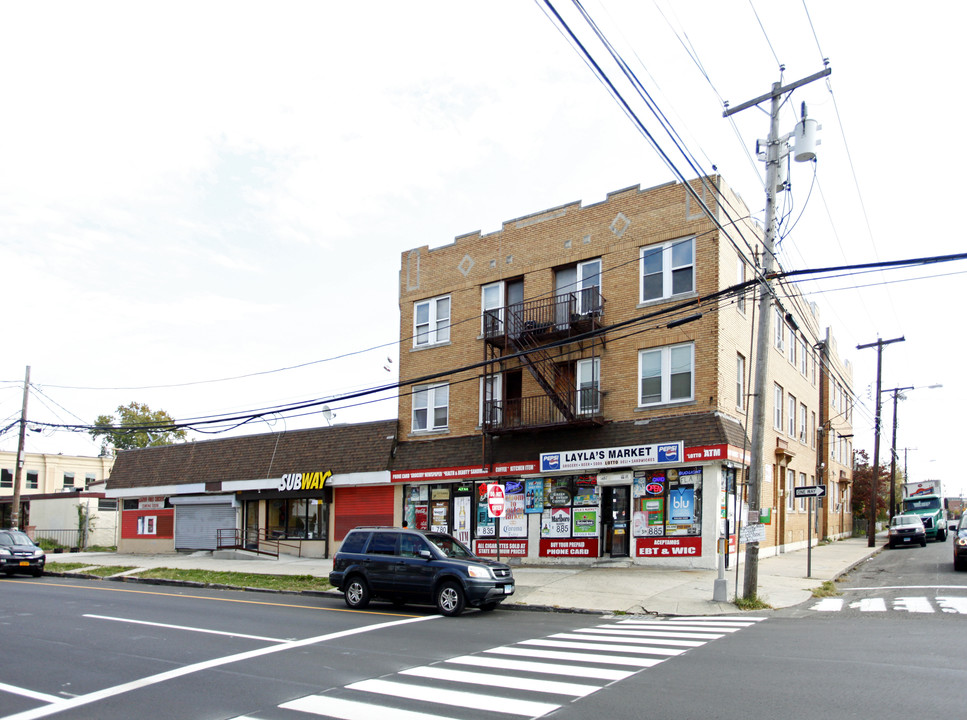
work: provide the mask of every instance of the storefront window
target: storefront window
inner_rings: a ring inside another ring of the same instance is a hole
[[[578,538],[597,537],[600,496],[596,475],[579,475],[548,478],[544,479],[544,509],[541,519],[541,538]]]
[[[316,499],[294,498],[296,499],[278,499],[269,501],[267,511],[267,524],[266,533],[268,538],[319,539],[324,539],[327,535],[325,506]]]
[[[644,471],[636,474],[633,487],[633,534],[639,537],[701,536],[701,508],[702,468],[690,468]]]

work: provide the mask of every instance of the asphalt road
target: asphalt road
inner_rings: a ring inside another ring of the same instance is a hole
[[[211,718],[295,720],[321,716],[362,720],[482,720],[497,717],[550,717],[574,720],[592,717],[779,718],[960,717],[967,660],[959,641],[967,629],[967,573],[953,572],[948,542],[883,552],[853,572],[838,597],[812,600],[796,608],[718,618],[664,620],[502,610],[443,619],[427,610],[375,605],[366,612],[352,612],[329,598],[162,587],[139,587],[65,578],[0,580],[0,718]]]

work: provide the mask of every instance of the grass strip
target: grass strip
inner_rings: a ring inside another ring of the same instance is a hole
[[[325,579],[310,575],[272,575],[256,573],[247,573],[168,568],[162,567],[144,571],[133,576],[139,578],[177,580],[242,588],[252,588],[283,591],[321,591],[331,589],[331,585]]]

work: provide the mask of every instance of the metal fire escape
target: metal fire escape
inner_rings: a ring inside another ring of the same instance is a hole
[[[601,328],[604,301],[597,286],[579,291],[561,294],[549,298],[527,301],[487,311],[484,316],[484,384],[483,431],[490,435],[572,425],[602,425],[599,381],[597,375],[586,387],[578,388],[573,370],[577,360],[598,360],[597,352],[603,343],[603,336],[594,336],[593,332]],[[542,391],[543,395],[511,397],[505,381],[508,371],[524,368]]]

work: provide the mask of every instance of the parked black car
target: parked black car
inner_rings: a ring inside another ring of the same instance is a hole
[[[889,547],[894,548],[900,545],[907,545],[918,544],[922,547],[926,547],[926,531],[920,516],[913,514],[903,514],[893,516],[889,529]]]
[[[404,528],[378,527],[359,527],[350,531],[333,559],[333,568],[329,576],[330,583],[344,593],[345,602],[351,609],[365,608],[371,599],[378,598],[388,600],[398,605],[408,603],[436,605],[440,613],[447,616],[458,616],[467,605],[489,612],[515,592],[514,580],[510,566],[476,556],[465,546],[450,535]]]
[[[17,530],[0,530],[0,570],[9,576],[15,573],[24,573],[39,577],[43,574],[46,558],[45,551],[35,544],[24,532]]]
[[[960,570],[967,569],[967,511],[961,517],[954,535],[953,545],[954,561],[954,566],[955,570]]]

